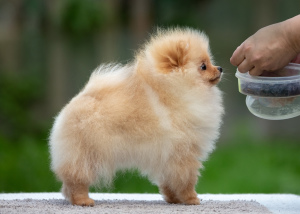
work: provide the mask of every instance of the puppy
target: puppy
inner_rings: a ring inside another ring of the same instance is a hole
[[[218,137],[223,111],[221,93],[216,85],[221,79],[222,67],[213,66],[207,36],[202,32],[188,28],[182,29],[176,28],[167,30],[159,30],[144,46],[136,55],[134,61],[124,66],[117,64],[102,65],[93,72],[88,82],[81,92],[70,101],[56,117],[50,136],[49,143],[52,162],[51,167],[54,172],[63,183],[62,191],[65,197],[74,205],[93,206],[95,202],[88,196],[89,186],[100,182],[105,185],[109,185],[117,170],[122,170],[128,168],[135,168],[157,185],[165,200],[170,203],[181,203],[189,205],[195,205],[200,204],[195,188],[202,163],[214,148],[214,142]]]

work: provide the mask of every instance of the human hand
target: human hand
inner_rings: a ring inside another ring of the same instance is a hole
[[[300,54],[299,54],[290,62],[300,64]]]
[[[288,29],[290,28],[288,21],[275,24],[265,27],[261,29],[251,36],[236,49],[231,57],[230,61],[233,65],[238,66],[238,70],[243,73],[248,72],[252,75],[261,75],[265,71],[273,71],[281,68],[288,64],[292,59],[296,57],[297,53],[299,53],[297,47],[294,46],[294,41],[291,41],[293,37],[289,33]]]

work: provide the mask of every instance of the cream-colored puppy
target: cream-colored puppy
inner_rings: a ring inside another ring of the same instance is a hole
[[[63,184],[62,190],[64,195],[72,204],[90,206],[94,205],[94,201],[88,196],[89,186],[99,182],[106,184],[111,182],[116,171],[128,168],[137,168],[153,182],[157,184],[166,201],[170,203],[199,204],[199,200],[194,188],[203,162],[214,148],[214,143],[219,135],[219,129],[223,112],[221,93],[216,86],[221,77],[222,68],[212,65],[211,56],[209,49],[208,39],[202,32],[188,28],[182,29],[177,28],[168,30],[159,30],[137,54],[133,62],[124,66],[118,64],[102,65],[94,71],[84,89],[65,106],[56,118],[50,137],[50,146],[52,162],[52,169]]]

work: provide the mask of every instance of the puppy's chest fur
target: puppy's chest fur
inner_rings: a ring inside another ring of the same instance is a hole
[[[183,131],[191,130],[201,122],[200,116],[193,109],[201,108],[201,104],[195,100],[189,100],[192,102],[184,102],[185,99],[188,100],[189,96],[179,98],[178,96],[170,95],[164,95],[162,96],[150,86],[146,85],[145,90],[146,96],[153,112],[156,117],[157,117],[159,121],[160,127],[166,131],[170,131],[174,130],[179,131],[180,128]]]

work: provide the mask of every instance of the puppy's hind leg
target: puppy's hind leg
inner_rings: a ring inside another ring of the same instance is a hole
[[[73,205],[88,206],[94,206],[94,200],[90,199],[88,194],[89,192],[89,186],[93,184],[97,181],[98,173],[96,165],[97,161],[97,156],[93,152],[89,151],[89,158],[86,158],[87,155],[83,154],[76,155],[72,162],[69,157],[68,160],[57,169],[56,168],[55,172],[63,183],[62,191],[65,198],[69,200]]]

